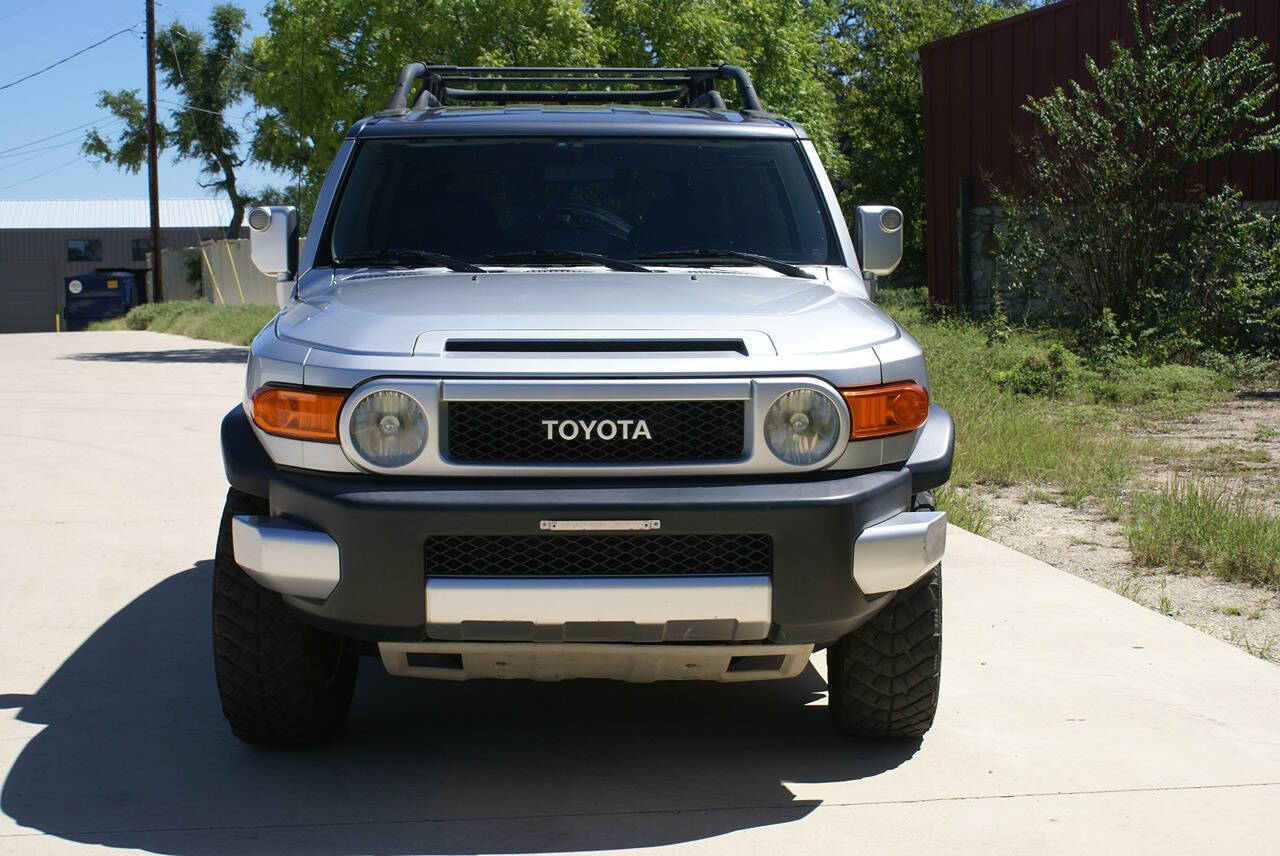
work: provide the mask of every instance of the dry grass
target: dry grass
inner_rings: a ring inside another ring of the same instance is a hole
[[[218,306],[202,300],[191,300],[142,305],[134,308],[126,316],[90,325],[91,330],[149,330],[246,346],[279,310],[275,307],[249,304]]]
[[[1280,587],[1280,517],[1270,512],[1250,494],[1200,480],[1177,478],[1155,491],[1138,493],[1131,498],[1124,525],[1134,563],[1146,567],[1161,567],[1180,572],[1200,573],[1209,572],[1226,579]]]

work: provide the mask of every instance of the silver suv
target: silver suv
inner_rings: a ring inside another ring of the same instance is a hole
[[[343,728],[361,655],[376,655],[391,674],[452,680],[480,678],[750,681],[794,677],[823,649],[835,726],[853,736],[916,737],[930,728],[938,701],[944,515],[933,508],[932,490],[949,479],[953,446],[951,418],[930,400],[921,346],[873,303],[875,276],[891,273],[901,257],[903,217],[895,207],[861,206],[852,238],[814,146],[799,126],[764,111],[745,71],[729,65],[683,69],[460,68],[413,63],[404,68],[387,109],[352,126],[323,184],[302,252],[295,209],[259,208],[249,214],[255,263],[278,280],[282,310],[252,343],[244,401],[222,421],[223,458],[230,486],[216,553],[213,622],[218,688],[234,734],[254,744],[305,744],[330,738]]]

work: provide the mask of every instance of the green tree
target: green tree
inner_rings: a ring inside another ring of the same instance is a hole
[[[876,202],[899,205],[907,217],[904,260],[898,277],[917,278],[925,273],[925,206],[922,83],[919,46],[989,23],[1039,4],[1038,0],[840,0],[836,7],[834,24],[825,40],[826,61],[830,69],[830,85],[835,94],[840,149],[850,168],[836,183],[842,203],[847,209],[858,203]]]
[[[202,174],[210,179],[204,186],[226,194],[234,208],[227,235],[238,238],[246,207],[252,199],[238,184],[236,172],[244,163],[239,132],[226,118],[227,112],[247,95],[251,71],[247,48],[241,44],[246,24],[246,12],[231,4],[216,6],[210,13],[208,35],[176,23],[157,33],[157,66],[166,85],[180,94],[184,102],[157,129],[159,147],[173,150],[178,158],[198,161]],[[82,150],[91,157],[135,173],[146,163],[146,109],[136,90],[100,91],[99,105],[124,121],[124,128],[113,142],[102,137],[95,129],[88,134]]]
[[[747,67],[766,107],[801,123],[815,143],[846,207],[872,200],[897,204],[909,214],[907,273],[923,272],[924,246],[923,133],[919,45],[1006,16],[1040,0],[630,0],[383,0],[273,0],[267,11],[269,32],[254,43],[252,64],[263,71],[253,79],[253,93],[266,112],[257,127],[252,151],[263,161],[300,178],[309,202],[349,124],[384,107],[401,65],[416,59],[453,64],[683,66],[730,62]]]
[[[261,71],[252,82],[253,96],[266,113],[258,121],[252,147],[254,157],[297,178],[302,209],[306,210],[345,133],[355,121],[384,108],[403,63],[416,60],[461,64],[599,64],[599,41],[578,1],[572,0],[388,0],[374,4],[361,0],[273,0],[267,8],[268,33],[254,41],[251,64]]]
[[[464,65],[703,65],[724,61],[747,66],[766,105],[803,122],[833,173],[843,173],[843,158],[835,141],[834,101],[823,70],[821,41],[830,21],[827,5],[799,0],[604,0],[587,4],[575,0],[393,0],[372,4],[362,0],[274,0],[267,9],[269,32],[254,43],[252,64],[263,71],[253,81],[253,94],[267,112],[258,125],[253,147],[255,156],[281,170],[299,176],[309,202],[349,125],[384,107],[402,64],[415,60]]]
[[[800,123],[814,142],[829,173],[838,177],[848,169],[839,145],[834,96],[828,85],[822,41],[831,24],[832,7],[824,0],[642,0],[609,0],[591,4],[592,18],[608,47],[601,56],[608,64],[629,65],[699,66],[727,62],[746,67],[765,107]],[[731,85],[724,92],[727,102],[734,107],[736,95]]]
[[[1261,213],[1242,205],[1239,193],[1230,187],[1217,191],[1191,183],[1197,167],[1220,157],[1266,151],[1280,146],[1280,127],[1268,104],[1277,92],[1276,69],[1265,57],[1266,46],[1255,39],[1238,39],[1222,57],[1210,56],[1210,43],[1238,16],[1220,9],[1206,10],[1203,0],[1149,0],[1149,15],[1140,16],[1136,0],[1129,0],[1129,14],[1135,37],[1132,46],[1113,42],[1108,67],[1089,61],[1090,89],[1075,83],[1024,105],[1037,121],[1038,132],[1024,151],[1028,186],[1025,193],[1002,192],[1007,219],[998,234],[1009,284],[1027,294],[1049,285],[1071,315],[1116,326],[1120,334],[1165,357],[1208,347],[1240,350],[1266,339],[1280,348],[1279,271],[1276,267],[1275,224]]]

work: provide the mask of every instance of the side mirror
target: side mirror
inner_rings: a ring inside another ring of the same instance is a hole
[[[296,275],[298,264],[298,219],[296,207],[288,206],[255,207],[248,214],[248,224],[250,228],[251,256],[253,263],[261,272],[269,276],[281,276],[286,279],[291,279]]]
[[[863,205],[856,209],[855,226],[857,250],[863,273],[878,276],[888,276],[898,267],[903,255],[903,234],[904,218],[902,213],[897,207],[876,205]]]

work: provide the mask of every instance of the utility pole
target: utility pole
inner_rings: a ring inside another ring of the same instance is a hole
[[[156,61],[155,46],[155,0],[146,0],[147,114],[148,177],[150,216],[150,243],[152,264],[153,300],[158,303],[163,301],[164,297],[160,235],[160,220],[158,178]]]

